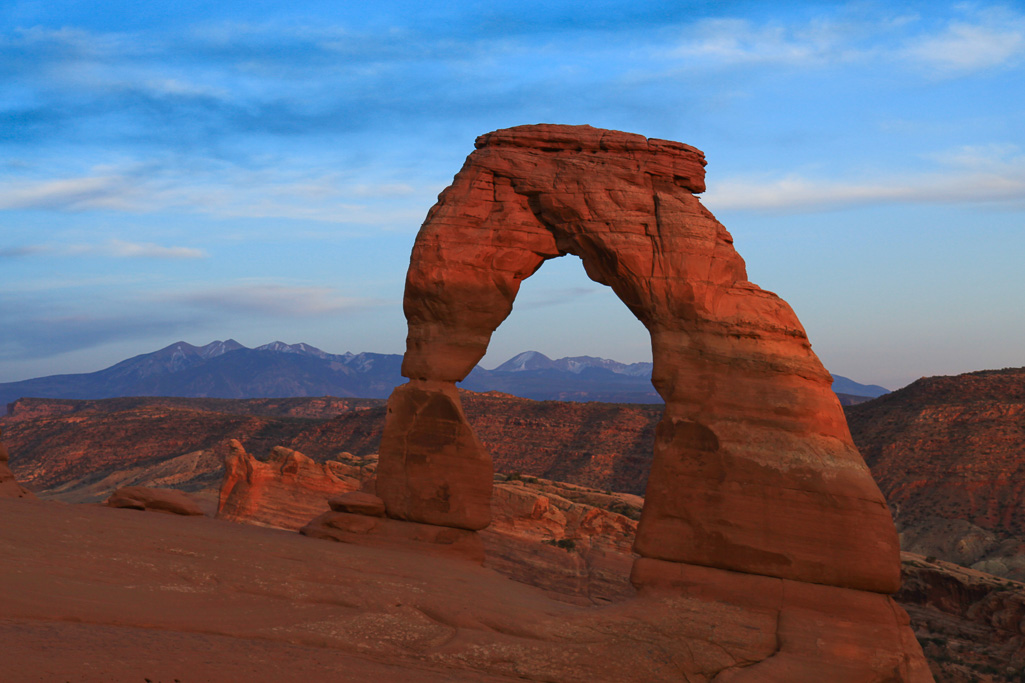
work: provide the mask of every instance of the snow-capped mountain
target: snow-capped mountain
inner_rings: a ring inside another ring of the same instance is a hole
[[[321,396],[387,398],[394,387],[406,381],[400,374],[401,354],[352,353],[332,354],[304,343],[288,344],[279,340],[251,349],[230,338],[198,347],[181,341],[149,354],[142,354],[95,373],[51,376],[0,385],[0,407],[21,397],[60,398],[109,398],[123,396],[169,396],[227,398]],[[534,350],[515,355],[492,371],[477,366],[459,386],[474,391],[497,391],[539,400],[598,401],[625,403],[661,403],[650,381],[652,363],[626,364],[603,358],[583,356],[552,359]],[[836,391],[870,398],[886,391],[881,387],[862,385],[836,375],[834,387]]]

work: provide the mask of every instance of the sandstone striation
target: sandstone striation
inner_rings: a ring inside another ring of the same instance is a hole
[[[667,406],[655,434],[654,458],[635,548],[644,557],[787,579],[887,593],[900,586],[897,538],[888,509],[850,437],[840,404],[830,388],[831,379],[813,352],[801,325],[785,301],[747,281],[744,262],[734,249],[731,236],[693,195],[704,190],[704,155],[683,144],[583,126],[538,125],[497,131],[477,138],[476,149],[430,211],[416,239],[407,276],[404,303],[409,335],[401,372],[411,381],[393,393],[381,446],[378,492],[394,518],[466,529],[483,527],[492,467],[475,442],[454,389],[484,355],[492,333],[510,313],[520,284],[549,259],[571,254],[580,258],[589,277],[610,287],[651,333],[654,365],[652,381]],[[422,448],[416,440],[428,436],[438,442]]]
[[[186,516],[200,516],[204,514],[203,510],[195,500],[183,492],[171,489],[165,489],[134,486],[117,489],[106,501],[108,507],[154,511]]]
[[[35,497],[32,493],[20,485],[16,480],[8,465],[9,459],[9,455],[2,441],[2,432],[0,432],[0,497],[24,498]]]
[[[329,509],[329,499],[341,493],[358,490],[369,475],[370,470],[336,461],[317,463],[300,452],[280,446],[273,448],[266,462],[262,462],[247,453],[239,441],[231,440],[226,446],[228,452],[224,459],[224,478],[221,486],[217,517],[281,528],[297,529],[314,517]]]
[[[555,482],[532,479],[496,482],[492,502],[492,524],[480,533],[486,550],[485,565],[519,581],[543,588],[557,595],[582,599],[598,604],[635,595],[628,579],[635,556],[632,550],[637,522],[623,513],[638,517],[642,501],[623,500],[638,497],[605,495],[600,492]]]
[[[1025,481],[1021,476],[1021,457],[1025,447],[1025,367],[921,379],[895,392],[847,410],[851,431],[890,504],[906,550],[947,560],[1020,581],[1025,580]]]

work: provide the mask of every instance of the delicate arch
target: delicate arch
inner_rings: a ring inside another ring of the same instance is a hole
[[[509,314],[520,284],[546,260],[566,254],[579,255],[590,278],[610,287],[651,333],[654,369],[652,380],[667,406],[657,431],[653,463],[636,544],[646,571],[634,573],[643,582],[659,561],[679,562],[891,593],[900,585],[897,538],[886,504],[852,442],[829,376],[812,351],[800,322],[783,300],[747,281],[744,262],[734,249],[731,236],[693,194],[704,190],[704,154],[687,145],[587,127],[540,125],[501,130],[479,137],[474,151],[430,212],[417,237],[407,275],[404,307],[409,329],[402,373],[411,380],[393,392],[380,453],[377,488],[392,518],[477,530],[490,522],[491,459],[466,422],[455,387],[483,357],[493,331]]]

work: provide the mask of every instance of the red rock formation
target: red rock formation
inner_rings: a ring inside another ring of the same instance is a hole
[[[247,453],[238,440],[231,440],[227,445],[228,452],[224,460],[225,471],[219,498],[218,517],[235,521],[242,521],[281,528],[298,529],[314,517],[329,509],[328,500],[340,493],[358,490],[366,477],[368,471],[335,461],[319,464],[298,451],[275,446],[266,462],[262,462]]]
[[[856,441],[895,511],[896,520],[901,526],[913,525],[932,517],[965,520],[982,528],[1025,538],[1025,480],[1020,475],[1025,439],[1022,426],[1025,415],[1025,368],[970,373],[954,376],[923,378],[906,387],[867,403],[848,407],[848,418]]]
[[[27,498],[32,498],[34,495],[18,483],[15,478],[8,465],[9,455],[1,439],[0,441],[0,497]],[[0,432],[0,438],[2,438],[2,432]]]
[[[109,497],[106,503],[109,507],[154,511],[186,516],[197,516],[205,514],[198,503],[186,494],[176,490],[133,486],[118,489]]]
[[[389,453],[391,457],[379,459],[376,493],[385,501],[390,516],[399,519],[472,530],[484,528],[490,521],[490,500],[493,469],[490,457],[473,432],[462,409],[454,383],[446,382],[417,381],[396,388],[388,402],[388,410],[380,451]]]
[[[692,194],[704,190],[703,153],[687,145],[587,127],[541,125],[508,129],[481,136],[452,185],[441,194],[417,236],[406,281],[404,308],[409,328],[402,373],[411,380],[393,395],[382,441],[378,490],[392,517],[469,529],[479,528],[490,483],[490,465],[473,443],[454,388],[484,355],[493,330],[510,314],[519,285],[548,259],[569,254],[579,256],[589,277],[610,287],[651,332],[653,351],[653,383],[667,405],[657,431],[653,462],[636,547],[642,556],[796,580],[891,593],[900,585],[897,537],[885,502],[853,445],[829,376],[811,350],[802,326],[784,301],[748,282],[743,261],[733,248],[731,236]],[[443,458],[415,444],[415,437],[431,435],[444,450]]]
[[[599,603],[634,595],[627,579],[635,556],[632,550],[637,524],[635,520],[597,505],[639,513],[640,505],[622,504],[622,498],[550,481],[531,480],[496,483],[492,500],[492,524],[480,532],[486,553],[485,565],[517,580],[560,594]],[[574,496],[577,501],[563,496]]]
[[[908,612],[937,680],[953,683],[967,683],[981,681],[1019,683],[1025,670],[1025,584],[1008,580],[946,562],[910,553],[902,553],[903,583],[896,597]]]

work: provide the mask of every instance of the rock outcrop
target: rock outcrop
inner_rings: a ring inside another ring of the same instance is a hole
[[[32,493],[20,485],[16,480],[8,465],[9,459],[9,455],[2,441],[2,432],[0,432],[0,497],[26,498],[35,497]]]
[[[200,516],[205,514],[198,502],[185,493],[177,490],[134,486],[117,489],[105,503],[110,507],[161,512],[186,516]]]
[[[984,681],[991,683],[1019,683],[1025,670],[1025,584],[1009,580],[933,558],[911,553],[902,553],[903,586],[896,597],[908,612],[937,680],[953,683]]]
[[[885,396],[847,409],[852,434],[890,504],[906,550],[947,560],[1020,581],[1025,580],[1025,480],[1021,478],[1022,454],[1025,450],[1025,367],[925,378]]]
[[[390,398],[380,457],[378,492],[395,518],[467,529],[485,525],[492,466],[475,443],[454,389],[484,355],[492,333],[509,314],[521,281],[535,272],[545,260],[570,254],[580,257],[590,278],[610,287],[651,333],[654,365],[652,381],[667,405],[657,433],[645,504],[635,548],[643,557],[800,581],[888,593],[899,587],[898,544],[889,510],[850,438],[841,407],[799,321],[783,300],[747,281],[744,262],[734,249],[731,236],[693,195],[704,190],[704,154],[684,144],[582,126],[538,125],[497,131],[477,138],[476,149],[428,214],[414,244],[403,303],[409,329],[402,373],[411,380]]]
[[[543,588],[553,593],[599,604],[635,594],[628,580],[635,555],[632,548],[642,500],[635,496],[617,496],[557,482],[529,478],[496,482],[492,499],[492,524],[480,533],[486,553],[485,565],[519,581]]]
[[[329,499],[341,493],[358,490],[373,473],[374,462],[370,461],[362,466],[335,461],[317,463],[300,452],[280,446],[274,447],[265,463],[247,453],[239,441],[232,440],[226,445],[227,451],[224,460],[224,478],[221,486],[217,516],[226,519],[288,529],[298,529],[313,518],[329,509]]]

